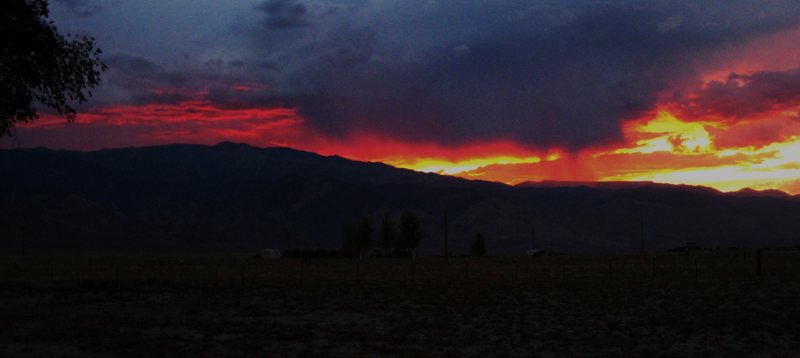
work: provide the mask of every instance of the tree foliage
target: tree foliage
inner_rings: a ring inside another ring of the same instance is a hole
[[[472,244],[471,249],[471,255],[477,257],[484,256],[487,252],[485,243],[485,239],[482,233],[478,233],[475,238]]]
[[[107,68],[100,58],[101,50],[96,48],[94,38],[86,36],[62,36],[52,21],[48,20],[49,11],[46,0],[1,0],[0,5],[0,94],[0,136],[10,136],[16,123],[28,122],[38,118],[37,104],[49,108],[66,117],[69,122],[75,120],[76,111],[69,103],[84,103],[91,94],[87,89],[99,85],[101,72]]]
[[[370,249],[372,244],[372,230],[373,232],[371,221],[367,218],[354,222],[346,224],[344,228],[344,234],[343,251],[348,255],[360,257]]]
[[[380,236],[380,241],[381,249],[384,254],[389,254],[391,250],[396,248],[397,242],[397,226],[394,220],[391,216],[387,214],[384,218],[381,225]]]

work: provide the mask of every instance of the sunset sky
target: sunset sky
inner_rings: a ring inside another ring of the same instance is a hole
[[[800,194],[800,2],[795,0],[615,1],[259,0],[226,1],[208,0],[133,1],[51,0],[51,16],[61,32],[94,35],[109,68],[89,102],[81,106],[75,124],[45,113],[40,120],[18,128],[16,137],[0,139],[0,148],[44,147],[79,150],[175,143],[243,142],[256,146],[283,146],[365,161],[378,161],[400,167],[508,183],[545,180],[643,180],[680,184],[706,185],[726,192],[748,187]]]

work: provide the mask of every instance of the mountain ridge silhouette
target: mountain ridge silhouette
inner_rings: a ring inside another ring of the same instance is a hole
[[[0,150],[0,164],[8,174],[0,178],[0,222],[14,239],[6,240],[0,250],[15,251],[23,240],[30,248],[79,250],[98,248],[121,249],[132,248],[198,250],[251,250],[263,247],[288,248],[337,248],[341,243],[343,224],[365,217],[371,218],[376,229],[383,216],[412,211],[420,217],[425,237],[420,251],[438,253],[444,245],[444,212],[448,212],[450,245],[455,252],[466,252],[476,232],[484,232],[489,253],[515,253],[530,248],[533,230],[535,248],[562,251],[638,251],[643,221],[646,250],[659,251],[693,242],[710,247],[797,246],[799,241],[800,200],[796,197],[757,192],[721,193],[711,188],[640,183],[582,185],[508,185],[395,168],[385,164],[362,162],[279,147],[261,148],[226,141],[213,146],[184,144],[78,152],[42,148]]]

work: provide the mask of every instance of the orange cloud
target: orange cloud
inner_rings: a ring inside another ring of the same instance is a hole
[[[709,133],[713,136],[715,145],[721,148],[731,148],[750,147],[759,148],[772,143],[783,142],[794,136],[800,136],[800,118],[798,118],[796,112],[790,112],[778,116],[765,118],[756,120],[742,121],[729,126],[708,128]]]
[[[476,141],[462,146],[443,146],[432,142],[410,143],[385,135],[358,131],[344,138],[332,138],[307,127],[295,110],[286,108],[238,109],[221,108],[202,101],[186,101],[175,104],[153,104],[137,106],[111,106],[81,114],[76,124],[67,124],[63,118],[48,116],[20,127],[21,134],[52,135],[46,141],[78,149],[92,149],[115,143],[88,139],[128,135],[136,145],[145,145],[184,142],[213,144],[225,140],[244,142],[259,146],[287,146],[328,155],[338,155],[357,160],[382,162],[399,167],[475,179],[496,181],[512,184],[528,181],[552,180],[569,181],[651,181],[667,183],[704,185],[727,191],[750,187],[758,189],[777,189],[800,194],[800,124],[792,114],[758,120],[734,122],[685,121],[666,111],[624,123],[625,142],[621,145],[585,149],[574,154],[560,149],[534,150],[509,141]]]
[[[685,122],[666,112],[660,112],[653,118],[647,118],[627,123],[624,127],[627,144],[620,147],[587,149],[576,155],[545,163],[491,165],[455,174],[464,177],[500,181],[512,184],[527,180],[618,181],[651,181],[665,183],[703,185],[726,191],[738,190],[747,187],[758,189],[778,189],[793,193],[800,193],[800,187],[796,182],[800,175],[800,134],[800,124],[792,120],[754,123],[748,122],[728,124],[693,122]],[[751,129],[755,126],[779,126],[781,135],[762,135]]]
[[[453,174],[474,169],[491,164],[512,164],[535,163],[551,160],[560,157],[559,150],[536,152],[509,141],[499,141],[475,142],[460,146],[444,146],[431,142],[411,143],[398,140],[388,136],[361,132],[357,132],[345,138],[337,139],[318,139],[305,144],[303,148],[327,155],[341,155],[351,159],[383,162],[394,166],[422,171],[446,174]]]
[[[156,90],[156,95],[183,99],[172,103],[155,103],[98,107],[81,113],[75,124],[67,124],[62,117],[46,115],[36,121],[19,126],[18,140],[46,143],[51,146],[72,149],[92,149],[125,145],[148,145],[180,142],[212,144],[225,140],[243,142],[258,146],[285,146],[358,160],[381,162],[404,168],[514,184],[526,181],[552,180],[567,181],[652,181],[666,183],[704,185],[727,191],[750,187],[757,189],[777,189],[800,194],[800,96],[794,94],[800,87],[800,70],[781,72],[762,72],[744,76],[728,76],[726,82],[708,82],[681,99],[659,104],[654,112],[622,123],[623,140],[617,143],[570,152],[560,148],[541,148],[508,140],[476,140],[460,145],[443,145],[433,141],[413,142],[396,138],[390,134],[355,130],[342,137],[332,136],[310,127],[295,108],[233,108],[205,100],[205,93],[186,93],[168,88]],[[243,86],[234,90],[249,91],[251,87]]]

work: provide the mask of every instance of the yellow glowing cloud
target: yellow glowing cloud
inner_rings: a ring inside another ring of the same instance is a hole
[[[557,155],[551,155],[546,161],[535,158],[491,157],[478,160],[465,160],[458,163],[419,161],[415,169],[434,171],[466,177],[487,178],[512,184],[517,182],[539,178],[566,180],[629,181],[650,181],[663,183],[699,185],[712,187],[722,191],[733,191],[748,187],[756,189],[781,189],[794,194],[800,187],[800,136],[794,136],[779,142],[759,147],[753,146],[718,148],[714,142],[714,135],[710,134],[708,128],[714,128],[718,132],[730,129],[722,123],[706,122],[685,122],[668,112],[660,112],[652,119],[628,123],[623,129],[627,140],[630,145],[614,149],[589,150],[570,159],[563,160]],[[485,166],[491,164],[517,164],[534,162],[534,166]]]
[[[785,186],[800,179],[800,137],[793,137],[782,143],[775,143],[758,149],[750,148],[729,149],[717,153],[719,157],[743,154],[748,157],[756,157],[769,154],[766,159],[749,163],[740,163],[733,165],[714,167],[675,169],[646,172],[633,172],[604,178],[601,180],[644,180],[675,184],[688,184],[709,186],[722,191],[734,191],[749,187],[758,189],[777,188]]]
[[[659,136],[637,140],[635,146],[631,148],[623,148],[615,150],[611,153],[618,154],[666,152],[687,153],[699,153],[713,151],[713,139],[704,126],[714,124],[699,122],[683,122],[668,112],[660,112],[656,118],[641,124],[636,124],[626,132],[633,134],[653,134]],[[601,155],[606,153],[597,153]]]
[[[405,168],[425,172],[430,172],[450,175],[474,170],[488,165],[497,164],[525,164],[542,162],[542,158],[534,156],[530,157],[496,156],[483,158],[473,158],[453,161],[445,159],[433,158],[422,158],[395,164],[393,165]],[[547,159],[554,158],[551,154]],[[556,154],[555,158],[559,158]]]
[[[549,180],[572,181],[648,181],[676,184],[687,184],[708,186],[724,191],[733,191],[748,187],[756,189],[778,189],[793,193],[800,193],[800,134],[800,122],[785,120],[767,122],[764,126],[754,125],[765,119],[726,121],[710,118],[702,118],[684,121],[667,111],[662,111],[653,116],[628,122],[623,126],[624,144],[612,147],[589,148],[579,152],[566,152],[556,147],[534,152],[511,141],[469,143],[459,147],[441,147],[433,143],[410,143],[366,134],[327,151],[338,154],[350,153],[348,157],[360,160],[380,161],[401,168],[514,184],[526,181]],[[773,134],[776,127],[781,129],[780,135]]]
[[[393,164],[395,166],[424,172],[428,172],[451,175],[458,175],[471,178],[479,177],[482,175],[473,171],[491,165],[528,164],[556,161],[562,158],[560,152],[552,152],[542,156],[529,156],[519,157],[511,155],[498,155],[457,160],[452,160],[437,158],[420,158],[409,161],[409,160],[398,161]],[[523,180],[526,178],[520,178],[513,180],[506,180],[502,182],[512,184]]]

